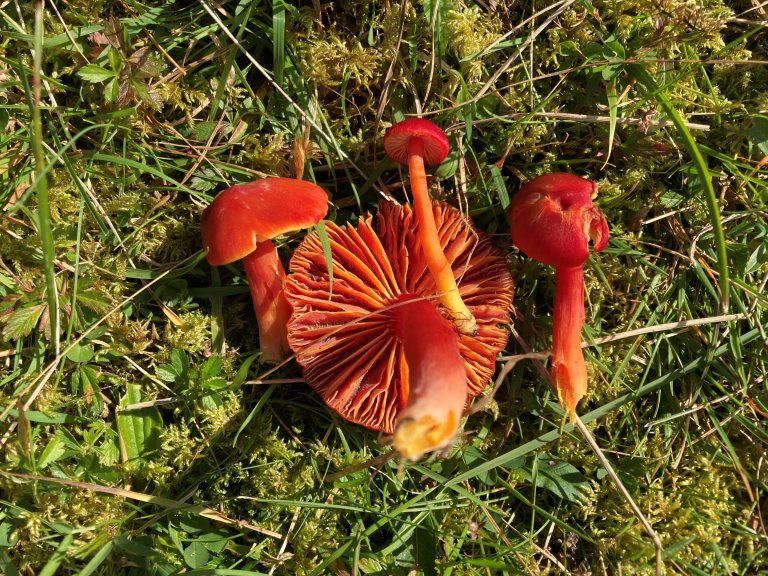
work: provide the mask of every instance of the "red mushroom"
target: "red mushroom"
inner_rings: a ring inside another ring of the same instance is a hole
[[[267,361],[280,361],[289,350],[286,337],[286,326],[290,313],[290,307],[283,294],[285,274],[283,266],[278,257],[276,248],[271,239],[284,233],[313,226],[326,215],[328,197],[323,189],[310,182],[278,177],[267,178],[246,184],[233,186],[221,192],[202,213],[201,224],[203,247],[208,250],[207,260],[210,265],[223,265],[242,259],[249,284],[259,329],[259,339],[263,359]]]
[[[386,131],[383,141],[384,148],[388,156],[396,162],[408,165],[409,169],[414,209],[419,229],[419,237],[430,273],[435,277],[440,299],[457,329],[464,334],[473,334],[477,327],[477,323],[461,297],[453,271],[440,245],[434,219],[432,215],[432,205],[428,190],[424,163],[431,165],[439,164],[447,156],[449,149],[448,139],[443,131],[428,119],[412,118],[393,125]]]
[[[394,432],[393,445],[410,460],[449,443],[455,434],[466,399],[474,397],[485,388],[494,371],[496,357],[506,344],[507,332],[498,325],[508,323],[513,284],[504,259],[483,233],[472,231],[458,211],[439,202],[431,206],[440,245],[454,269],[463,273],[461,294],[478,322],[476,335],[457,334],[446,311],[426,301],[436,291],[435,280],[427,270],[410,207],[381,202],[375,231],[370,217],[362,217],[357,227],[326,224],[332,255],[333,289],[329,284],[328,269],[318,234],[310,233],[292,255],[285,293],[293,309],[287,337],[309,385],[340,415],[351,421],[388,434]],[[455,347],[460,355],[461,363],[456,359]]]
[[[589,254],[589,242],[591,238],[595,251],[600,251],[606,246],[609,236],[607,223],[601,211],[593,205],[592,198],[596,191],[596,182],[566,173],[553,173],[540,176],[524,184],[512,201],[508,213],[513,243],[528,256],[556,268],[556,290],[554,308],[552,345],[553,349],[552,374],[559,400],[569,416],[574,417],[576,405],[587,391],[587,372],[581,346],[581,330],[584,320],[584,286],[583,265]]]

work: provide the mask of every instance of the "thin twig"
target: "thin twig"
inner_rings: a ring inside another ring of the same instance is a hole
[[[522,118],[533,117],[584,123],[590,122],[597,123],[608,123],[612,121],[609,116],[586,114],[578,114],[572,113],[539,111],[541,112],[519,112],[495,116],[493,118],[473,119],[473,126],[496,122],[502,119],[516,120]],[[615,118],[617,124],[636,126],[670,127],[674,125],[671,121],[665,120],[655,120],[647,118]],[[685,122],[686,126],[692,130],[709,131],[711,127],[707,124],[689,122]],[[463,129],[464,123],[456,123],[449,127],[446,132]]]
[[[635,337],[640,335],[677,330],[683,330],[691,327],[710,324],[716,324],[733,321],[738,321],[747,319],[747,315],[743,313],[714,316],[668,323],[645,327],[619,333],[596,338],[581,343],[582,348],[601,345],[607,343]],[[539,352],[501,357],[498,360],[508,361],[537,358],[545,358],[551,355],[551,350],[547,350]]]
[[[656,572],[657,576],[661,576],[663,572],[663,546],[661,541],[648,520],[633,499],[599,446],[596,442],[586,426],[578,415],[574,414],[573,421],[576,427],[588,443],[612,481],[615,487],[624,498],[654,544],[656,551]]]

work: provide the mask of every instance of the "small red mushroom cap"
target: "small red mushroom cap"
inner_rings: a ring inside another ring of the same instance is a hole
[[[387,154],[392,160],[401,164],[407,164],[409,152],[409,142],[415,138],[421,140],[424,148],[423,158],[426,165],[437,165],[445,159],[449,151],[449,140],[443,131],[431,121],[420,118],[411,118],[398,123],[388,128],[383,139],[383,145]]]
[[[581,266],[589,255],[589,241],[592,240],[594,251],[600,251],[606,246],[609,236],[608,225],[600,210],[592,204],[592,198],[596,192],[597,186],[595,182],[569,173],[550,173],[538,177],[525,183],[513,199],[508,210],[512,240],[521,251],[542,263],[556,267],[568,267]]]
[[[323,218],[327,212],[328,197],[323,189],[310,182],[289,178],[276,177],[262,179],[251,183],[233,186],[220,193],[202,213],[201,224],[203,247],[208,249],[207,260],[211,265],[224,265],[243,258],[254,250],[258,243],[288,232],[313,226]]]

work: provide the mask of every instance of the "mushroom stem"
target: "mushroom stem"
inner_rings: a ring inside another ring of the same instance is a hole
[[[267,240],[258,243],[255,250],[243,258],[243,264],[248,280],[259,330],[260,346],[263,360],[277,362],[284,358],[289,350],[287,339],[287,324],[291,311],[291,307],[284,295],[285,272],[273,242]]]
[[[581,346],[581,331],[584,320],[584,276],[582,267],[556,267],[556,288],[553,321],[553,348],[552,375],[560,402],[569,417],[574,418],[576,405],[587,392],[587,370]]]
[[[418,460],[424,453],[447,447],[455,437],[467,399],[467,375],[455,330],[433,305],[423,300],[416,300],[395,308],[395,333],[403,348],[403,353],[408,371],[408,394],[405,408],[399,415],[393,438],[393,446],[405,459]]]
[[[462,334],[473,335],[477,332],[476,320],[462,299],[450,265],[441,247],[432,209],[432,203],[428,192],[424,161],[424,145],[422,139],[413,137],[408,141],[408,162],[414,209],[419,228],[419,236],[429,270],[435,281],[440,297],[440,301],[447,311],[456,329]]]

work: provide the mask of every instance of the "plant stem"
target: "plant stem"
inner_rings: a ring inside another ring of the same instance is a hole
[[[556,272],[556,289],[553,320],[553,348],[552,375],[560,402],[570,417],[574,419],[576,406],[587,390],[587,372],[581,345],[581,331],[584,320],[584,280],[582,266],[576,267],[557,267]]]
[[[47,303],[50,329],[50,344],[53,352],[58,355],[60,346],[60,335],[58,301],[54,264],[55,260],[54,244],[51,226],[47,178],[45,174],[46,160],[43,149],[43,141],[41,111],[41,74],[43,54],[44,0],[37,0],[35,4],[35,24],[33,50],[32,85],[32,104],[31,108],[33,129],[32,144],[36,165],[35,178],[38,208],[37,213],[37,223],[41,239],[44,273],[46,284]]]
[[[428,191],[423,157],[425,152],[421,138],[411,138],[408,147],[408,162],[414,209],[418,225],[419,237],[428,267],[437,287],[441,303],[445,307],[457,330],[462,334],[473,335],[477,332],[476,320],[463,301],[459,292],[452,269],[442,249],[437,231],[430,197]]]
[[[254,251],[243,259],[244,266],[250,289],[259,330],[259,340],[263,361],[280,361],[285,357],[289,349],[287,341],[287,324],[291,311],[290,305],[284,295],[285,270],[279,259],[275,245],[270,240],[259,243]]]

